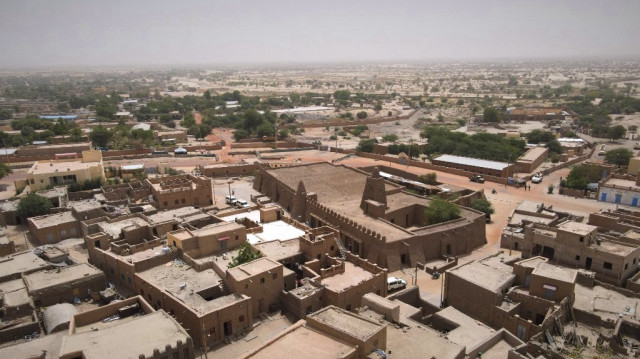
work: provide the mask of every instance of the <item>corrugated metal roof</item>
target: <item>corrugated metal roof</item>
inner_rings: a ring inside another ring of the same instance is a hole
[[[144,169],[144,164],[133,164],[131,165],[122,165],[121,168],[123,170],[137,170]]]
[[[480,159],[458,156],[445,154],[438,157],[436,160],[446,162],[457,164],[487,168],[497,170],[502,170],[507,167],[508,167],[508,163]]]

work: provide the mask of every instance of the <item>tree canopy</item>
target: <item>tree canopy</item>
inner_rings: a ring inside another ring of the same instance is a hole
[[[261,251],[254,252],[251,246],[248,242],[244,242],[241,246],[237,256],[234,256],[228,266],[230,268],[246,263],[250,262],[254,260],[262,257]]]
[[[486,199],[482,198],[478,198],[471,201],[470,206],[471,208],[479,211],[485,213],[486,216],[489,217],[495,212],[493,207],[492,206],[491,202]]]
[[[444,127],[428,126],[419,134],[423,138],[428,138],[429,142],[425,149],[425,153],[430,155],[441,154],[449,154],[496,161],[513,161],[521,156],[525,151],[525,142],[519,138],[507,138],[496,134],[484,133],[477,133],[470,136],[464,133],[450,131]]]
[[[372,139],[362,139],[364,140],[360,140],[356,149],[356,151],[362,152],[366,152],[370,153],[374,151],[373,150],[375,146],[375,141]]]
[[[635,155],[631,150],[624,148],[618,148],[616,149],[610,150],[605,153],[605,162],[619,166],[628,166],[630,159]]]
[[[52,202],[47,198],[34,193],[30,193],[19,201],[17,209],[17,214],[24,218],[27,218],[47,214],[52,206]]]
[[[460,208],[456,205],[443,199],[437,198],[433,198],[430,202],[428,206],[425,210],[425,214],[428,224],[431,225],[449,221],[458,218],[460,213]]]
[[[5,177],[9,174],[12,173],[12,169],[8,165],[4,163],[0,163],[0,178],[4,178]]]
[[[97,126],[90,132],[89,137],[94,146],[106,148],[108,143],[111,139],[113,135],[110,130],[102,126]]]

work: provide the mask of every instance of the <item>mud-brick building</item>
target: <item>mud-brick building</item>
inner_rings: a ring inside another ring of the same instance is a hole
[[[181,175],[149,179],[144,180],[149,184],[154,201],[154,205],[161,210],[178,208],[188,206],[207,206],[213,204],[212,193],[212,186],[210,178],[199,176],[189,175]]]
[[[385,181],[376,170],[371,174],[345,166],[337,166],[327,163],[319,163],[292,167],[269,169],[260,169],[254,183],[254,189],[267,195],[289,212],[293,218],[314,228],[327,225],[338,230],[340,234],[339,243],[347,250],[371,262],[393,271],[405,267],[411,267],[442,256],[465,254],[486,243],[484,214],[461,206],[460,218],[429,226],[424,213],[430,202],[428,198],[405,192],[402,186]]]

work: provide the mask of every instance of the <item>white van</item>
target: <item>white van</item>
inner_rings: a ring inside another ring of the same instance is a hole
[[[249,205],[247,201],[242,199],[238,199],[235,204],[237,207],[241,208],[245,208],[249,207]]]
[[[225,201],[227,204],[234,205],[236,204],[237,200],[234,196],[226,196],[225,199]]]
[[[394,290],[406,288],[407,284],[408,283],[404,280],[399,278],[393,277],[388,277],[387,279],[388,287],[388,291],[390,292]]]

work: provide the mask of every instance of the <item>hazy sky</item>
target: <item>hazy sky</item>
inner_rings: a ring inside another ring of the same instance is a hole
[[[54,0],[0,0],[0,67],[64,66],[69,65],[130,65],[292,62],[308,62],[507,58],[640,56],[640,32],[637,27],[640,5],[638,0],[517,0],[361,1],[339,0],[292,1],[264,0],[251,1],[191,0],[168,1],[160,0]]]

